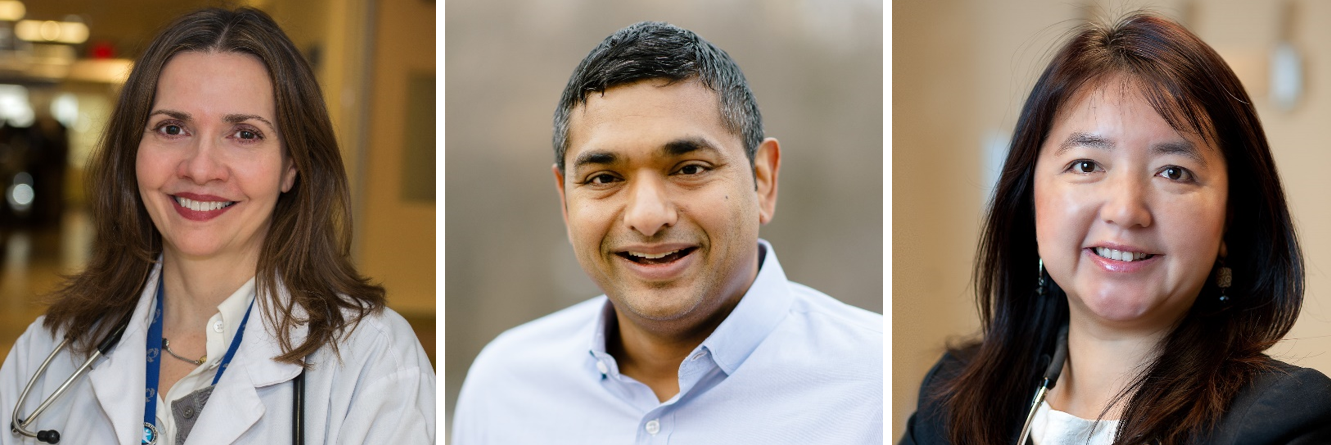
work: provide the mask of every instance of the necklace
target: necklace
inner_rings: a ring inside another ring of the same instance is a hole
[[[162,346],[165,351],[172,356],[183,361],[189,362],[197,365],[201,365],[205,362],[207,358],[206,354],[198,359],[196,360],[187,358],[177,354],[169,348],[169,340],[164,338],[161,340],[163,341]]]

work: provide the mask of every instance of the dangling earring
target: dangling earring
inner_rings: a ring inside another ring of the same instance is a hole
[[[1037,286],[1037,295],[1041,297],[1045,296],[1045,267],[1044,269],[1042,258],[1038,259],[1039,265],[1039,272]]]
[[[1228,303],[1230,299],[1227,295],[1228,290],[1232,284],[1232,270],[1224,265],[1223,258],[1219,262],[1219,267],[1217,271],[1216,283],[1220,291],[1219,302],[1223,304]]]

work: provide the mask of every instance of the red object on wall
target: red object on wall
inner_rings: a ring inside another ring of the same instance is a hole
[[[89,56],[93,59],[108,59],[115,58],[115,49],[113,45],[105,41],[99,41],[91,44],[89,48]]]

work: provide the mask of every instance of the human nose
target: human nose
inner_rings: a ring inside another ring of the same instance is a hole
[[[1151,226],[1152,218],[1147,198],[1149,184],[1134,178],[1125,177],[1117,181],[1109,181],[1106,192],[1108,196],[1101,210],[1102,220],[1124,228],[1143,227]]]
[[[662,228],[674,225],[677,217],[677,212],[670,200],[666,189],[666,185],[656,178],[639,178],[629,188],[629,202],[624,215],[625,222],[631,229],[649,237],[656,235]]]
[[[211,138],[197,138],[187,149],[187,153],[178,166],[178,176],[192,180],[195,184],[204,184],[216,180],[226,181],[228,172],[224,162],[220,159],[222,154],[220,148]]]

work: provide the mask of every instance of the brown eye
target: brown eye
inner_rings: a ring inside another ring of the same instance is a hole
[[[241,139],[253,139],[257,138],[257,134],[251,131],[242,130],[238,134]]]
[[[173,135],[171,136],[179,135],[183,133],[183,129],[179,126],[175,125],[168,125],[163,128],[164,133],[168,135]]]
[[[1172,181],[1187,181],[1191,179],[1191,174],[1187,169],[1176,166],[1170,166],[1163,168],[1160,172],[1160,176],[1164,177]]]
[[[592,177],[588,178],[587,183],[594,184],[607,184],[616,180],[614,176],[607,174],[599,174]]]
[[[1079,161],[1075,163],[1074,167],[1078,172],[1085,173],[1091,173],[1095,171],[1096,166],[1094,162],[1090,161]]]
[[[691,164],[680,168],[679,173],[686,175],[692,175],[701,174],[707,170],[701,165]]]

